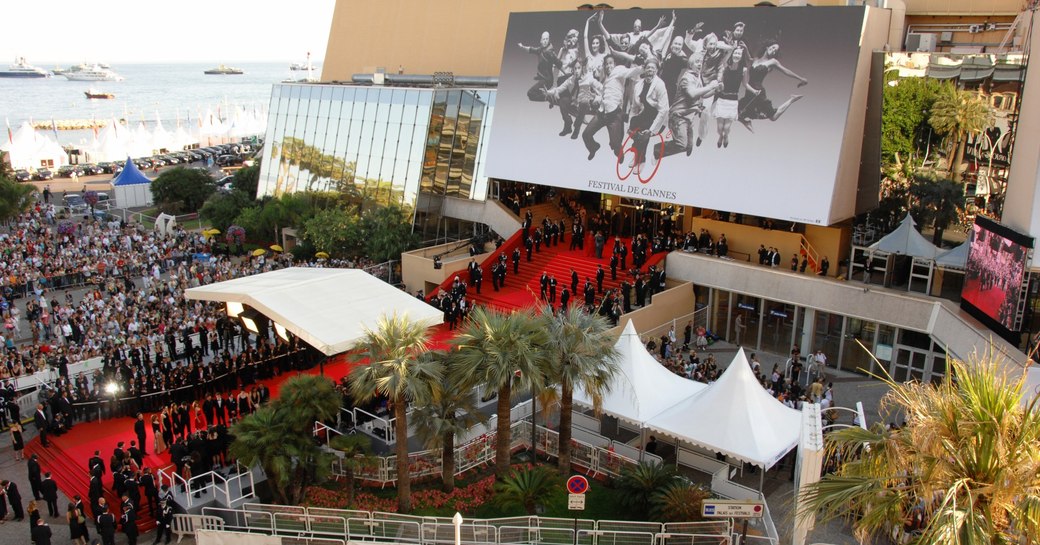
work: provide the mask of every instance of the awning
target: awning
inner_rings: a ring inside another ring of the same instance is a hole
[[[253,308],[326,355],[332,355],[348,351],[364,336],[366,329],[374,331],[380,318],[393,313],[406,316],[412,321],[432,326],[443,322],[443,313],[425,302],[358,269],[314,268],[293,267],[189,289],[185,292],[188,299],[223,302],[238,302]]]

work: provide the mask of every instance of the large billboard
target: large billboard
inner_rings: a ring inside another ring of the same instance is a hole
[[[961,295],[963,308],[1007,339],[1016,342],[1013,334],[1021,328],[1021,317],[1019,311],[1019,302],[1025,278],[1025,270],[1033,244],[1033,238],[1014,231],[983,216],[976,216],[975,223],[972,227],[966,273]]]
[[[807,7],[658,10],[613,10],[510,14],[499,84],[496,117],[490,133],[487,168],[490,177],[586,190],[808,223],[828,224],[859,54],[866,10],[850,8]]]

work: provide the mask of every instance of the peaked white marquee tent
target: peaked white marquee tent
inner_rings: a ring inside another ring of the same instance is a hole
[[[661,365],[647,350],[641,341],[630,319],[614,346],[619,353],[619,372],[608,392],[602,395],[600,409],[604,413],[643,427],[649,419],[707,388],[706,384],[679,377]],[[574,402],[590,407],[594,406],[592,398],[581,387],[576,387],[573,396]]]
[[[689,398],[652,418],[646,425],[651,430],[767,469],[775,464],[798,444],[802,426],[800,412],[784,405],[768,393],[755,378],[743,349],[739,349],[736,356],[724,373],[700,394]]]
[[[374,331],[380,318],[393,312],[406,316],[411,320],[432,326],[443,322],[443,312],[359,269],[313,268],[293,267],[193,288],[186,291],[187,299],[240,303],[253,308],[326,355],[338,354],[351,349],[364,335],[366,328]]]
[[[908,213],[899,226],[892,232],[870,246],[869,250],[885,252],[892,254],[904,255],[928,259],[933,259],[942,251],[920,234],[916,227],[916,223]]]

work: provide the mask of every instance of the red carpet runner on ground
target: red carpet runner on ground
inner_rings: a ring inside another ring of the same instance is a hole
[[[117,443],[121,441],[128,447],[131,441],[137,441],[133,429],[134,419],[129,417],[77,423],[69,432],[60,436],[49,435],[50,448],[43,448],[37,436],[26,445],[26,455],[37,454],[43,471],[50,471],[60,490],[70,499],[75,495],[80,495],[85,504],[89,504],[89,476],[87,464],[94,451],[100,451],[101,458],[107,463]],[[153,473],[162,468],[168,468],[172,465],[168,451],[158,454],[153,453],[150,423],[147,428],[147,454],[144,458],[144,465],[151,468]],[[349,372],[352,367],[344,358],[335,358],[324,365],[325,375],[337,382]],[[106,501],[118,519],[121,502],[112,489],[112,476],[107,467],[103,482],[106,492]],[[155,520],[148,508],[142,492],[142,500],[138,510],[138,526],[141,531],[149,531],[155,527]],[[261,381],[270,389],[272,398],[277,397],[282,383],[298,373],[286,373],[277,377]],[[318,374],[320,368],[316,366],[303,374]],[[151,413],[145,415],[145,421],[151,423]]]

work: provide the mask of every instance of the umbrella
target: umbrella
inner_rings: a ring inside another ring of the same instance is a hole
[[[329,258],[329,254],[325,252],[321,251],[323,252],[317,252],[315,255],[316,257],[321,259],[325,259]]]
[[[261,256],[265,254],[266,252],[267,251],[261,248],[257,248],[259,249],[254,250],[251,255],[255,257]]]
[[[214,235],[219,234],[222,232],[218,229],[214,228],[210,228],[203,231],[202,232],[203,234],[210,235]]]
[[[268,247],[273,251],[278,252],[282,252],[283,250],[282,246],[278,245],[279,244],[275,244]]]

